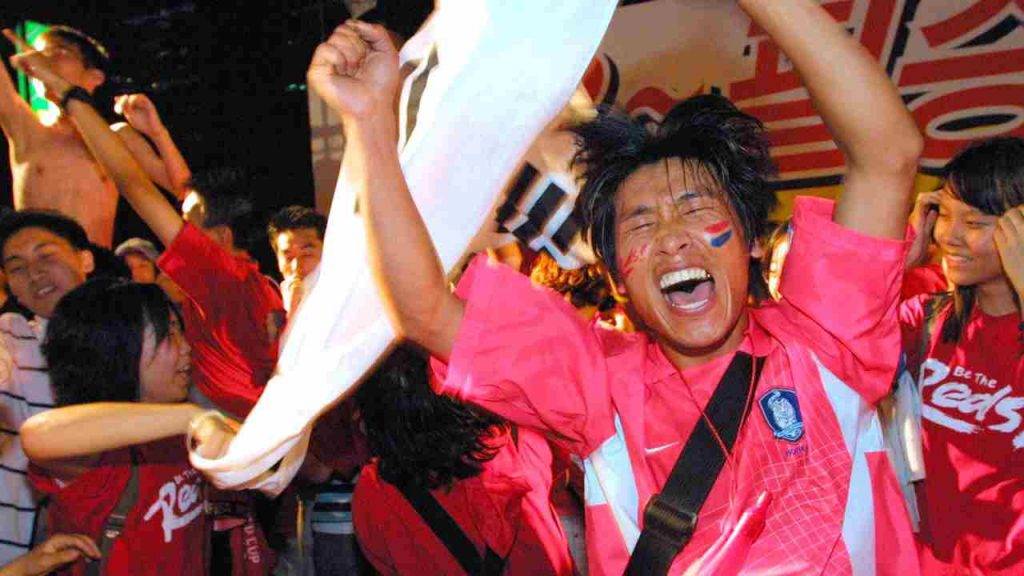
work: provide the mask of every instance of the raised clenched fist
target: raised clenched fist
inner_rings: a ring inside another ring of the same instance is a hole
[[[115,101],[115,112],[124,116],[130,126],[139,132],[149,135],[164,127],[154,104],[145,94],[139,93],[116,96]]]
[[[330,108],[337,112],[343,119],[356,120],[368,118],[377,114],[392,112],[399,81],[398,56],[385,29],[380,26],[350,20],[335,29],[331,36],[316,49],[307,72],[307,79],[310,89],[320,96]]]

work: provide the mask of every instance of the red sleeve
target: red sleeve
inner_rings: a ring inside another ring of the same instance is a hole
[[[244,281],[248,270],[239,259],[230,254],[192,224],[186,222],[179,233],[156,262],[160,268],[205,311],[216,309],[219,302],[215,299],[220,295],[226,295],[224,288]]]
[[[841,226],[833,221],[834,202],[820,198],[800,197],[796,202],[793,219],[793,240],[783,270],[780,288],[783,298],[781,308],[806,334],[820,360],[869,402],[874,403],[888,392],[898,363],[900,346],[900,333],[897,314],[904,262],[908,241],[871,237]]]
[[[160,268],[187,293],[202,319],[203,329],[213,338],[213,343],[198,351],[193,341],[193,357],[197,363],[208,363],[204,370],[212,376],[199,382],[201,390],[220,406],[239,414],[248,413],[274,368],[278,355],[278,343],[285,316],[280,295],[271,282],[261,274],[254,263],[230,254],[195,227],[187,223],[158,261]],[[194,334],[187,325],[187,334]]]
[[[465,312],[447,367],[434,359],[434,385],[439,391],[478,405],[515,423],[545,432],[549,431],[572,452],[584,456],[599,447],[614,431],[605,355],[594,332],[559,295],[547,289],[533,285],[527,277],[505,266],[493,264],[482,254],[475,259],[459,283],[457,295],[466,301]]]

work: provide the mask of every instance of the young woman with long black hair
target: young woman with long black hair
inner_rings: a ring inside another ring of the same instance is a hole
[[[904,302],[900,312],[909,371],[917,377],[922,397],[922,431],[926,477],[919,493],[922,520],[920,538],[924,574],[1024,574],[1024,348],[1021,297],[1024,292],[1024,139],[1000,138],[974,143],[956,156],[946,167],[944,188],[920,196],[913,220],[918,231],[917,254],[932,235],[942,251],[944,268],[952,289],[948,292],[921,296]]]

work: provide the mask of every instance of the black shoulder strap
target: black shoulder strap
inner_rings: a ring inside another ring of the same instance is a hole
[[[131,466],[129,479],[114,509],[108,517],[104,525],[100,543],[101,561],[87,563],[86,568],[87,576],[102,576],[107,574],[107,564],[114,543],[124,529],[128,515],[134,507],[138,499],[139,487],[138,455],[135,448],[130,448]]]
[[[467,573],[472,576],[498,576],[504,569],[506,560],[487,546],[485,557],[481,558],[474,545],[461,528],[428,490],[420,486],[404,483],[396,486]]]
[[[644,511],[643,528],[626,569],[627,576],[667,574],[673,560],[689,541],[693,534],[701,508],[721,472],[726,456],[705,419],[701,417],[683,449],[661,491],[650,499]],[[751,373],[755,382],[759,379],[764,360],[738,351],[727,369],[706,407],[705,414],[720,435],[722,442],[730,451],[738,435],[739,429],[753,403],[750,397],[756,385],[751,386]]]

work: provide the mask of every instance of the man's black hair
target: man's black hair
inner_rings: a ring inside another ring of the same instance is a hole
[[[0,258],[7,241],[20,230],[27,228],[40,228],[45,229],[64,239],[73,247],[78,250],[89,250],[92,246],[83,227],[74,220],[55,211],[39,210],[24,210],[9,212],[0,217]]]
[[[667,115],[656,133],[652,134],[641,124],[620,111],[604,107],[594,121],[575,127],[579,149],[572,162],[583,169],[579,201],[582,209],[583,231],[614,278],[619,279],[615,240],[615,198],[625,181],[641,167],[662,161],[679,159],[684,166],[695,170],[694,178],[708,177],[717,185],[742,225],[745,239],[750,244],[765,233],[770,213],[778,203],[767,183],[776,173],[762,125],[756,118],[742,112],[723,96],[712,94],[691,97],[677,104]],[[759,262],[751,261],[751,283],[763,282]]]
[[[371,453],[377,456],[380,476],[391,484],[409,483],[430,489],[451,485],[454,481],[478,475],[486,462],[494,457],[500,446],[493,446],[490,442],[506,423],[498,418],[433,392],[428,385],[428,366],[425,358],[406,345],[396,349],[357,392],[356,399],[365,427]]]
[[[162,289],[154,284],[139,284],[112,278],[97,278],[88,281],[70,292],[60,300],[48,325],[42,351],[47,362],[58,405],[63,406],[102,401],[119,402],[139,400],[140,391],[139,367],[146,327],[152,326],[158,344],[169,335],[171,314],[179,314]]]
[[[315,229],[320,240],[324,239],[327,222],[326,217],[309,207],[297,205],[292,205],[281,209],[270,218],[267,227],[267,234],[272,248],[276,249],[276,239],[279,234],[288,231],[293,231],[303,229]]]
[[[74,45],[81,55],[84,63],[87,68],[97,69],[104,73],[108,72],[110,65],[110,58],[109,53],[105,47],[95,39],[79,30],[65,25],[55,25],[44,31],[43,36],[54,36],[64,42]]]
[[[188,184],[188,188],[195,191],[203,201],[203,228],[207,229],[225,226],[231,230],[237,241],[248,237],[250,231],[244,229],[253,213],[252,192],[253,181],[251,174],[240,168],[227,167],[216,168],[195,173]]]

